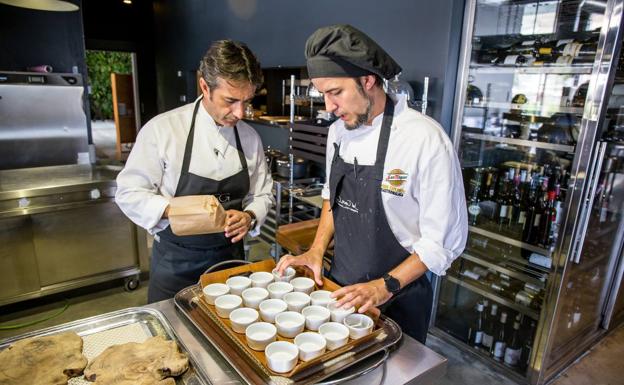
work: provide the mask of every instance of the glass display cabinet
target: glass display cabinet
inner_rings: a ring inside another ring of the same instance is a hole
[[[622,218],[624,191],[624,100],[620,55],[623,1],[532,1],[468,0],[466,4],[452,135],[462,165],[469,221],[469,236],[465,251],[453,264],[445,276],[436,279],[432,331],[488,362],[521,382],[537,384],[545,383],[581,354],[605,332],[605,319],[623,300],[614,295],[619,289],[623,226]]]

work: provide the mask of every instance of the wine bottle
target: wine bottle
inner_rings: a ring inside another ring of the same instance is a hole
[[[476,172],[470,182],[470,188],[468,202],[468,207],[469,225],[477,225],[479,215],[481,212],[480,204],[481,189],[483,174],[483,168],[477,168],[473,171]]]
[[[498,195],[497,203],[498,207],[498,226],[500,231],[504,227],[506,227],[509,222],[508,218],[509,212],[511,208],[512,203],[511,194],[508,183],[509,179],[509,172],[505,172],[504,178],[502,182],[501,190]]]
[[[481,348],[483,337],[483,329],[485,325],[484,323],[485,319],[484,311],[484,307],[483,303],[477,303],[477,318],[475,324],[473,328],[474,332],[473,333],[474,336],[471,342],[473,347],[478,349]]]
[[[552,225],[556,218],[557,213],[555,207],[555,191],[549,191],[547,194],[547,198],[545,206],[541,223],[540,222],[539,238],[537,243],[541,246],[545,248],[549,248],[552,240]]]
[[[520,323],[517,319],[513,325],[513,331],[508,345],[505,350],[504,357],[504,364],[511,367],[518,367],[522,349],[522,345],[520,340],[519,331],[520,327]]]
[[[499,361],[503,360],[506,347],[507,344],[506,339],[506,330],[507,314],[506,312],[502,312],[500,317],[500,321],[498,325],[497,331],[493,346],[491,351],[492,355],[495,360]]]
[[[482,343],[482,349],[489,353],[491,348],[493,347],[494,337],[494,329],[497,321],[497,317],[498,305],[492,303],[490,313],[483,332]]]
[[[534,336],[536,325],[535,321],[531,321],[530,327],[527,329],[523,339],[524,341],[520,358],[519,365],[521,370],[525,370],[528,368],[529,364]]]

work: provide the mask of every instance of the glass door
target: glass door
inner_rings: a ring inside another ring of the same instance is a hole
[[[586,193],[587,211],[577,233],[580,246],[576,253],[571,254],[559,298],[559,314],[552,326],[552,349],[549,356],[550,361],[555,361],[563,357],[570,351],[576,349],[578,344],[589,336],[602,333],[605,313],[612,311],[607,306],[614,281],[618,274],[618,268],[621,263],[622,244],[624,235],[624,69],[623,57],[620,53],[619,60],[613,60],[612,65],[616,70],[613,75],[612,86],[608,91],[608,104],[603,108],[604,114],[600,128],[602,132],[595,146],[594,164]]]
[[[554,1],[504,1],[479,0],[468,2],[466,13],[464,65],[460,70],[461,90],[457,93],[453,135],[462,166],[469,217],[469,239],[464,253],[453,264],[440,284],[434,326],[451,336],[458,342],[512,375],[526,376],[531,363],[536,332],[543,315],[549,286],[557,270],[557,253],[562,241],[562,230],[571,200],[572,167],[580,147],[583,117],[605,11],[604,2]]]

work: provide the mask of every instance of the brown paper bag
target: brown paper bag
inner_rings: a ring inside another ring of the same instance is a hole
[[[170,200],[170,207],[168,216],[171,227],[173,233],[179,236],[194,235],[224,232],[226,214],[225,210],[216,197],[212,195],[198,195],[196,196],[189,196],[175,197]]]

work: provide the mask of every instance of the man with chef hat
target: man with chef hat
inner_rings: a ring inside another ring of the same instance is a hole
[[[376,307],[400,325],[405,333],[424,343],[426,338],[432,302],[432,289],[425,272],[442,275],[463,250],[467,235],[467,213],[460,165],[452,144],[442,128],[436,121],[408,107],[406,98],[385,94],[382,81],[400,73],[401,67],[374,40],[350,25],[335,25],[318,29],[307,40],[305,51],[309,76],[316,88],[323,93],[327,110],[333,112],[339,119],[330,127],[327,140],[326,169],[328,177],[322,193],[324,201],[319,226],[310,251],[298,256],[285,256],[277,263],[280,271],[291,265],[307,265],[314,273],[316,282],[321,284],[322,257],[333,237],[335,244],[329,277],[343,287],[332,294],[340,306],[355,306],[360,313]]]
[[[194,102],[156,116],[141,129],[125,166],[117,178],[116,202],[123,212],[136,224],[147,229],[155,237],[150,267],[148,302],[154,302],[172,297],[183,288],[196,283],[201,275],[208,267],[225,260],[244,258],[242,240],[248,232],[256,236],[272,204],[272,179],[266,164],[260,137],[251,127],[242,121],[246,103],[250,102],[263,79],[259,62],[245,44],[229,40],[221,40],[212,44],[200,63],[201,77],[199,81],[202,95]],[[169,218],[171,203],[175,197],[211,195],[216,197],[226,211],[225,231],[212,234],[176,235],[171,228]]]

